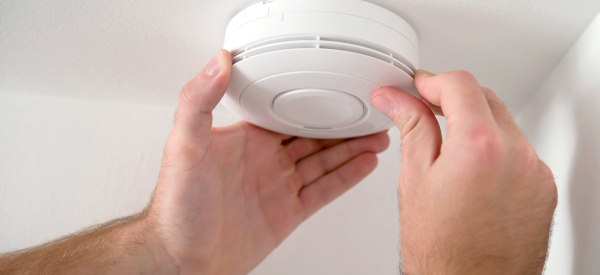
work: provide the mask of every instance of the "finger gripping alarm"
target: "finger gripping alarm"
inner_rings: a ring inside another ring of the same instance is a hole
[[[372,107],[369,96],[380,87],[394,87],[419,97],[413,82],[414,73],[419,64],[417,36],[408,23],[394,13],[370,3],[357,0],[279,0],[262,2],[251,6],[237,14],[230,22],[227,28],[224,48],[230,51],[233,57],[232,79],[222,102],[228,109],[255,125],[277,132],[295,136],[315,138],[346,138],[371,134],[387,129],[393,125],[390,119]]]

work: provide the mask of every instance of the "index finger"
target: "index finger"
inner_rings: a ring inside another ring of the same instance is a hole
[[[458,71],[450,72],[434,75],[426,71],[418,70],[415,76],[415,84],[418,91],[426,100],[435,105],[440,106],[447,120],[446,128],[448,137],[454,136],[459,131],[468,131],[481,125],[496,125],[494,118],[481,87],[476,80],[473,75],[465,71]]]

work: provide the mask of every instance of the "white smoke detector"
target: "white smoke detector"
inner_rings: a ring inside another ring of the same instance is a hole
[[[224,48],[232,52],[234,65],[230,85],[222,101],[227,108],[249,122],[272,131],[295,136],[326,139],[355,137],[374,133],[390,128],[393,124],[390,119],[373,108],[370,102],[370,95],[376,90],[383,87],[394,87],[419,97],[414,85],[413,76],[419,65],[418,39],[410,25],[397,15],[379,6],[359,0],[278,0],[265,1],[251,6],[237,14],[230,22],[227,28]]]

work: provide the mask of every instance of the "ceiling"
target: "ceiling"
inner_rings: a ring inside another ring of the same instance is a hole
[[[0,91],[35,93],[169,105],[175,106],[180,87],[197,73],[222,44],[226,25],[232,16],[256,0],[191,0],[169,1],[136,0],[130,1],[52,0],[2,0],[0,4]],[[472,0],[374,0],[373,2],[398,13],[413,26],[419,36],[422,68],[436,73],[460,69],[471,71],[482,84],[495,90],[514,113],[520,109],[600,9],[600,0],[531,0],[527,1],[505,0],[494,1]]]

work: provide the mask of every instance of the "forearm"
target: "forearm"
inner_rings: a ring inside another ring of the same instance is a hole
[[[169,255],[164,252],[161,244],[155,236],[150,223],[144,219],[142,215],[134,216],[112,221],[85,231],[36,247],[15,252],[4,255],[0,258],[0,273],[8,275],[27,274],[177,274],[177,270],[172,263]]]

